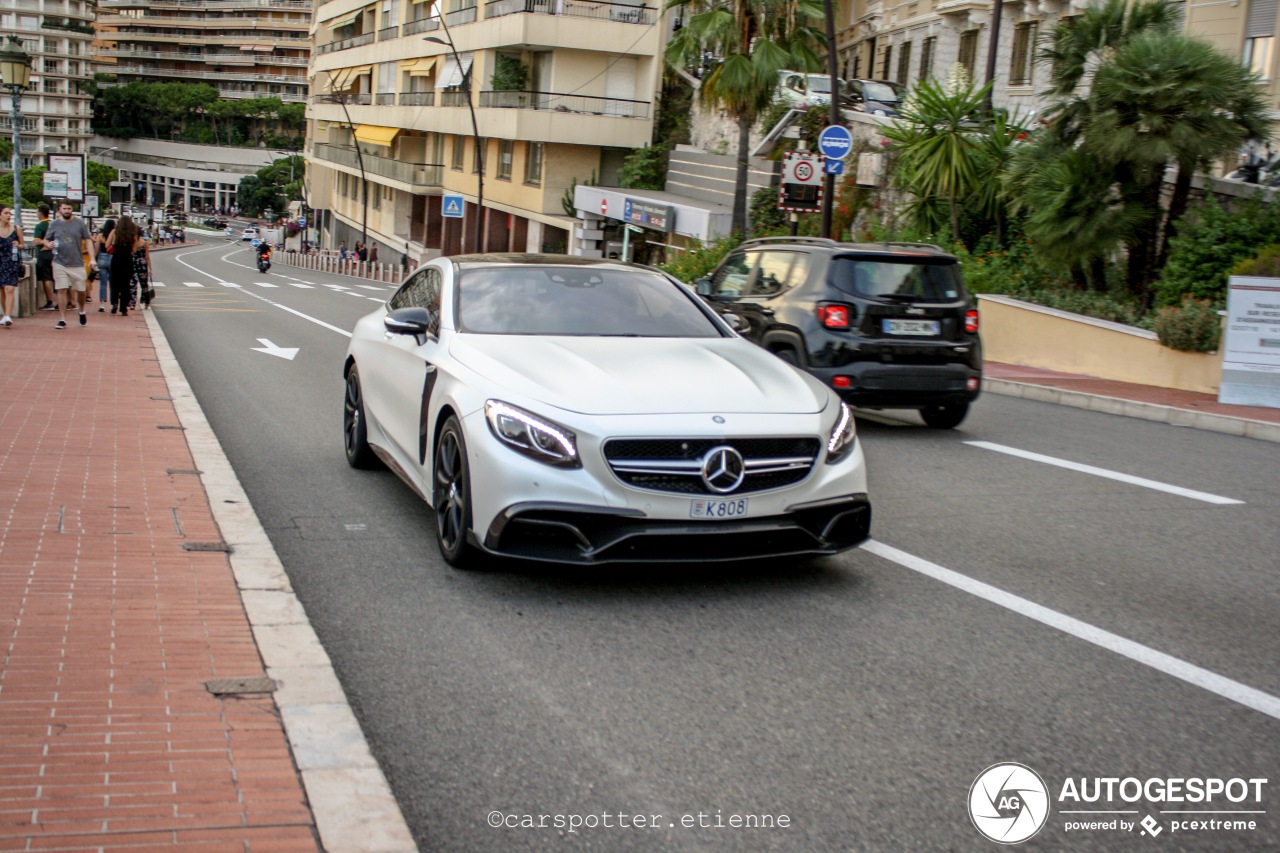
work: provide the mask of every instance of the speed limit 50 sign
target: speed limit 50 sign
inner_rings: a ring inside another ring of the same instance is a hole
[[[795,212],[813,212],[819,210],[821,205],[824,176],[823,165],[825,158],[817,155],[800,152],[790,152],[784,157],[778,204],[780,210]]]

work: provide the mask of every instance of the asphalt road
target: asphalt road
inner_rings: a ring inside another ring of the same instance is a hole
[[[352,279],[278,267],[265,277],[252,270],[252,254],[238,242],[156,254],[157,318],[298,590],[422,850],[787,851],[993,850],[968,816],[970,786],[992,764],[1015,761],[1036,770],[1047,785],[1052,813],[1027,850],[1280,850],[1280,594],[1276,584],[1280,471],[1273,444],[987,394],[958,431],[929,432],[910,412],[860,418],[875,513],[872,545],[835,558],[707,568],[613,568],[588,571],[505,564],[483,573],[459,573],[440,561],[425,505],[389,472],[355,472],[344,464],[340,430],[345,330],[392,291]],[[1267,780],[1237,802],[1220,792],[1209,802],[1127,799],[1135,782],[1089,803],[1096,778]],[[1190,829],[1189,821],[1254,821],[1254,829]],[[733,826],[733,815],[772,816],[772,828]],[[263,344],[299,349],[293,360],[261,351]],[[520,824],[526,814],[545,827],[490,827],[490,820]]]

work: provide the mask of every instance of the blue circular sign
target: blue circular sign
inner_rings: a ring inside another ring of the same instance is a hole
[[[832,125],[825,128],[818,137],[818,146],[821,153],[828,158],[843,159],[848,156],[852,148],[852,135],[846,127],[838,125]]]

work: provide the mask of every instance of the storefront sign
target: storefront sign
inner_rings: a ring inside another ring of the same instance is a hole
[[[668,232],[674,230],[675,212],[672,206],[626,198],[624,204],[624,221],[647,228],[659,231]]]

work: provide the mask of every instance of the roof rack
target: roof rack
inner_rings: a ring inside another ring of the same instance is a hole
[[[882,245],[896,246],[912,248],[925,248],[935,250],[941,252],[945,251],[941,247],[934,244],[920,242],[898,241],[884,241]]]
[[[755,238],[743,242],[742,245],[779,242],[792,243],[809,243],[834,246],[839,245],[836,241],[826,238],[807,236],[771,236]]]

